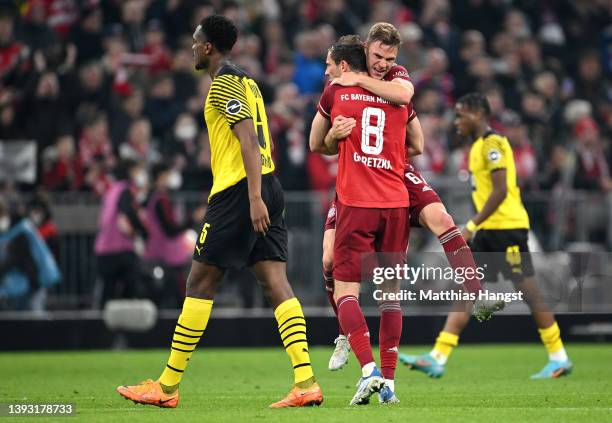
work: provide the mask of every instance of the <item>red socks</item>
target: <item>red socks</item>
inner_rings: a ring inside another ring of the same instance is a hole
[[[374,362],[370,340],[370,334],[363,314],[357,298],[351,295],[347,295],[338,299],[337,303],[338,315],[338,319],[345,334],[347,334],[349,343],[359,362],[361,367],[369,363]]]
[[[381,314],[379,334],[380,361],[382,374],[385,379],[393,380],[397,363],[398,350],[402,329],[402,312],[399,302],[388,301],[382,303],[379,307]]]
[[[477,293],[482,290],[481,284],[476,274],[476,265],[471,251],[457,227],[454,226],[438,237],[443,247],[450,265],[453,269],[462,268],[472,268],[474,272],[471,272],[474,276],[465,280],[463,286],[469,293]]]

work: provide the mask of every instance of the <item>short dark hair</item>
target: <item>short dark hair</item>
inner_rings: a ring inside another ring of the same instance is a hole
[[[367,72],[366,58],[363,45],[359,42],[348,43],[344,40],[340,39],[331,47],[330,52],[331,58],[337,66],[343,60],[347,62],[351,69],[351,70],[359,72]]]
[[[206,41],[211,43],[221,53],[229,52],[233,47],[237,39],[238,30],[234,23],[229,19],[222,15],[211,15],[200,21],[201,29],[206,38]]]
[[[131,159],[122,159],[116,166],[114,170],[114,175],[117,180],[126,180],[130,179],[130,174],[133,169],[141,165],[141,163],[135,160]]]
[[[363,48],[363,42],[360,37],[359,35],[353,34],[348,34],[350,35],[345,35],[340,37],[336,42],[336,44],[348,44],[346,45],[356,44],[361,45]]]
[[[490,117],[491,111],[490,104],[485,96],[479,93],[470,93],[465,95],[458,99],[457,104],[460,104],[466,107],[472,111],[482,111],[486,117]]]
[[[152,167],[152,175],[153,181],[157,181],[158,177],[162,174],[172,169],[169,163],[165,162],[161,162],[156,164]]]

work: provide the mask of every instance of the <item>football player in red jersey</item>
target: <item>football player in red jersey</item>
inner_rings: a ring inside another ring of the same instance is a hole
[[[399,33],[393,25],[386,23],[376,23],[370,30],[365,45],[369,75],[353,73],[334,74],[328,65],[326,75],[337,84],[361,86],[386,99],[399,104],[410,104],[413,90],[407,70],[395,62],[400,43]],[[405,183],[410,197],[410,227],[421,226],[429,229],[439,238],[452,267],[475,267],[471,252],[437,194],[410,164],[406,163]],[[387,381],[387,386],[392,386],[399,340],[392,335],[401,332],[401,310],[398,302],[385,301],[379,304],[381,311],[380,340],[381,356],[386,355],[393,357],[383,361],[394,364],[381,369]],[[334,284],[332,273],[336,210],[333,202],[326,219],[323,246],[323,270],[328,298],[337,315],[336,305],[333,299]],[[354,119],[339,116],[334,121],[331,128],[327,134],[311,132],[310,144],[311,150],[326,153],[324,139],[342,139],[352,130],[356,123]],[[408,156],[422,154],[424,142],[423,133],[416,113],[412,110],[407,127]],[[350,351],[350,346],[340,326],[335,350],[329,362],[329,370],[338,370],[346,364]],[[471,292],[478,292],[481,288],[478,278],[465,281],[465,288]],[[490,307],[481,307],[476,309],[476,318],[486,318],[490,313]],[[345,36],[346,42],[354,42],[355,36]],[[383,80],[378,79],[382,74]]]
[[[356,126],[344,140],[331,140],[326,146],[329,152],[339,151],[338,175],[336,184],[337,200],[337,222],[334,246],[334,296],[338,312],[338,319],[362,368],[362,377],[350,405],[367,404],[371,395],[384,387],[383,376],[376,366],[372,353],[368,328],[359,304],[359,283],[362,278],[361,261],[367,253],[387,253],[384,257],[385,265],[391,267],[404,262],[408,239],[408,212],[409,198],[404,183],[406,125],[409,113],[407,105],[395,105],[363,88],[336,84],[328,86],[322,95],[312,129],[315,133],[326,133],[336,117],[342,115],[356,120]],[[330,67],[335,66],[334,73],[353,72],[366,74],[367,67],[362,44],[358,42],[347,43],[340,41],[330,49]],[[401,336],[401,328],[397,338]]]

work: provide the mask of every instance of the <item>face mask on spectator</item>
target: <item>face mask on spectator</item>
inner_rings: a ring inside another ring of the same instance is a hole
[[[169,174],[167,181],[167,187],[172,190],[176,190],[179,189],[182,185],[182,177],[181,173],[175,170]]]
[[[175,130],[175,137],[179,140],[184,141],[194,139],[197,134],[197,129],[195,125],[190,123],[185,123],[187,124],[182,124],[177,126]]]
[[[10,225],[10,220],[9,216],[4,216],[0,217],[0,232],[4,232],[8,230]]]
[[[139,171],[134,177],[134,184],[139,188],[143,188],[147,185],[148,181],[148,177],[145,171]]]
[[[34,224],[38,226],[42,223],[43,219],[43,214],[40,212],[31,212],[30,214],[30,218]]]

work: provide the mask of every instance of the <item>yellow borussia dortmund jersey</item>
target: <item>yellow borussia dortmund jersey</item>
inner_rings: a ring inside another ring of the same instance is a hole
[[[500,169],[506,169],[507,196],[495,211],[480,225],[481,229],[499,230],[504,229],[529,229],[529,217],[521,199],[520,189],[517,185],[515,164],[512,150],[507,138],[493,132],[489,132],[477,139],[472,145],[469,157],[469,168],[472,180],[472,197],[477,213],[482,209],[492,192],[491,172]]]
[[[262,164],[262,174],[266,174],[274,171],[274,164],[272,160],[267,118],[261,93],[255,81],[250,78],[239,68],[231,64],[225,64],[219,71],[212,83],[205,104],[204,115],[209,134],[209,138],[211,149],[211,165],[213,176],[213,185],[208,200],[215,194],[234,185],[247,176],[241,155],[240,142],[232,131],[233,126],[244,119],[251,119],[258,138]]]

